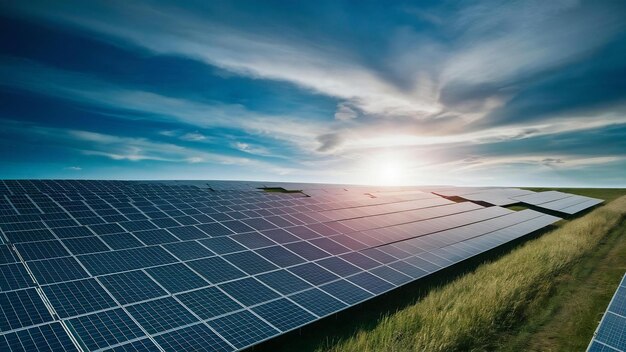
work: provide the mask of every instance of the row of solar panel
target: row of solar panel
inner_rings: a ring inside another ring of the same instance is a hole
[[[48,232],[30,228],[33,224],[17,226],[28,230],[10,232],[8,238],[22,240],[2,249],[8,259],[4,285],[10,289],[2,306],[8,333],[12,341],[33,325],[29,319],[20,320],[22,315],[32,316],[40,327],[50,325],[59,317],[63,319],[61,328],[66,327],[85,349],[149,346],[200,348],[178,339],[210,340],[226,349],[241,348],[315,320],[475,254],[533,229],[529,224],[537,223],[535,211],[517,213],[497,207],[486,208],[470,203],[455,204],[432,196],[413,192],[410,197],[388,197],[381,203],[350,201],[351,209],[337,212],[327,211],[305,198],[306,206],[297,210],[305,214],[280,224],[270,217],[251,219],[252,223],[230,222],[230,228],[215,222],[168,228],[159,228],[166,223],[153,221],[135,223],[135,232],[115,223],[82,227],[50,227],[47,220],[43,220]],[[109,243],[129,244],[129,249],[118,250]],[[330,208],[341,208],[331,202],[338,197],[329,197]],[[154,197],[159,204],[170,203],[159,197]],[[178,206],[190,204],[181,200],[174,200]],[[33,302],[26,306],[10,302]],[[144,229],[154,223],[159,229]],[[32,274],[37,283],[25,274]],[[257,203],[262,209],[266,203]]]
[[[100,274],[134,269],[152,263],[156,265],[165,264],[175,259],[170,253],[182,260],[188,260],[251,249],[256,249],[261,256],[282,266],[289,255],[279,254],[292,252],[307,259],[317,259],[336,254],[342,254],[351,250],[360,250],[373,246],[382,244],[393,239],[398,240],[401,233],[419,234],[405,225],[405,229],[388,227],[384,233],[379,230],[375,237],[362,233],[358,234],[358,239],[351,239],[347,230],[343,235],[329,236],[337,241],[323,238],[319,233],[312,230],[305,232],[291,230],[295,235],[284,229],[276,229],[259,233],[251,233],[207,239],[180,242],[170,234],[161,237],[162,248],[157,246],[130,249],[125,251],[111,251],[104,241],[124,234],[101,236],[94,236],[88,231],[76,231],[83,228],[60,228],[73,235],[92,236],[65,239],[18,243],[14,244],[24,260],[28,261],[32,271],[39,282],[50,283],[65,279],[75,279],[88,276],[85,271],[80,269],[76,258],[92,273]],[[452,214],[456,211],[464,210],[462,204],[440,208],[439,216]],[[439,231],[446,226],[441,221],[438,228],[424,221],[422,231]],[[245,260],[253,260],[249,258],[238,259],[233,255],[227,259],[245,270]],[[12,288],[24,281],[17,281],[12,285],[11,280],[1,286]],[[479,219],[479,214],[465,215],[466,221]],[[135,246],[142,246],[137,237],[127,234],[134,240]],[[134,243],[126,236],[122,236],[122,243]],[[454,224],[455,218],[448,217],[444,222]],[[72,258],[59,258],[69,256],[70,252],[77,257]],[[422,220],[417,213],[414,220]],[[396,237],[385,236],[386,231]],[[301,241],[305,233],[308,241]],[[278,243],[283,244],[286,248],[277,247]],[[65,268],[57,268],[61,263]],[[1,267],[8,270],[11,266]],[[204,232],[198,231],[205,238]],[[24,233],[33,234],[29,230]],[[306,227],[293,229],[308,229]],[[51,232],[45,233],[53,236]]]
[[[150,334],[193,323],[193,311],[189,312],[180,306],[180,300],[189,307],[199,308],[194,314],[203,319],[214,317],[226,307],[241,309],[237,304],[214,287],[190,292],[191,297],[175,296],[178,300],[168,297],[128,307],[124,310],[117,308],[68,320],[70,325],[77,330],[82,342],[91,350],[113,345],[120,339],[130,340],[144,336],[135,320]],[[250,306],[268,299],[278,299],[251,309],[283,332],[315,319],[309,312],[313,312],[320,317],[344,308],[348,305],[317,289],[310,289],[290,297],[291,301],[285,300],[258,282],[250,278],[229,283],[233,290],[224,291],[245,305]],[[367,290],[360,289],[342,280],[328,284],[329,289],[341,295],[351,305],[374,294],[379,294],[414,279],[387,266],[379,266],[373,275],[365,271],[346,279]],[[231,336],[237,349],[264,338],[275,335],[279,332],[248,312],[243,310],[234,314],[207,322],[224,337]],[[82,307],[86,305],[95,310],[115,306],[111,298],[106,298],[106,292],[93,281],[81,280],[68,283],[70,287],[58,288],[48,291],[44,288],[53,305],[60,299],[65,310],[58,312],[62,318],[69,314],[66,307]],[[506,241],[537,229],[555,219],[544,215],[537,215],[543,218],[541,223],[523,223],[525,228],[510,229],[477,248],[477,237],[472,237],[474,245],[466,243],[464,255],[458,255],[451,260],[436,264],[418,256],[410,257],[420,259],[420,264],[429,263],[431,267],[417,270],[409,262],[396,260],[395,266],[404,268],[413,267],[413,273],[422,276]],[[132,293],[146,295],[159,289],[153,284],[146,284],[145,279],[133,273],[131,280],[111,281],[126,288],[132,285],[134,290],[121,290],[120,297],[133,297]],[[42,303],[38,308],[35,304],[28,308],[30,317],[38,317],[40,320],[28,321],[29,325],[45,322],[46,310]],[[303,270],[300,276],[319,284],[325,283],[328,279]],[[291,288],[297,290],[308,285],[303,281],[293,276],[281,281],[291,284]],[[36,295],[33,291],[25,290],[24,297],[12,297],[8,301],[31,302]],[[240,332],[242,319],[255,324],[245,325],[254,331],[252,335]],[[107,331],[120,330],[103,339],[99,334],[96,339],[93,335],[101,332],[98,328],[106,327]],[[221,311],[207,312],[211,307],[218,307]],[[433,253],[428,259],[439,257]],[[305,305],[308,312],[297,305]],[[125,313],[129,311],[134,320]],[[468,251],[467,248],[474,248],[474,252]],[[221,303],[215,306],[215,299]],[[380,279],[381,275],[388,280]]]
[[[556,191],[535,192],[524,190],[505,188],[447,188],[439,190],[435,190],[435,193],[447,197],[457,196],[468,200],[484,202],[495,205],[501,206],[514,204],[520,202],[548,210],[555,211],[571,215],[594,206],[601,203],[603,200]]]
[[[592,352],[626,351],[626,275],[624,275],[596,331],[587,351]]]

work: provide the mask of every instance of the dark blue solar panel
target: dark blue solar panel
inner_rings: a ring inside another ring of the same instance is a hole
[[[288,294],[306,289],[311,287],[311,285],[293,274],[285,270],[279,270],[260,275],[256,277],[256,278],[275,290],[283,294]]]
[[[249,233],[239,234],[231,236],[231,238],[242,244],[248,248],[252,249],[271,246],[277,243],[260,234],[256,232]]]
[[[277,269],[279,268],[262,257],[255,253],[250,251],[244,251],[246,252],[232,253],[234,254],[223,255],[222,257],[243,271],[251,275],[252,275]]]
[[[345,280],[339,280],[320,286],[320,289],[349,304],[355,304],[369,298],[373,296],[372,294]]]
[[[14,263],[18,261],[17,257],[16,257],[11,248],[10,248],[6,245],[0,245],[0,264]]]
[[[173,227],[168,229],[169,231],[181,240],[185,241],[187,240],[204,239],[208,237],[204,232],[193,226],[184,226],[182,227]]]
[[[278,294],[254,278],[244,278],[246,279],[237,280],[222,284],[219,287],[231,296],[244,305],[249,306],[280,297]]]
[[[246,250],[246,248],[229,237],[219,237],[203,240],[199,240],[200,243],[208,248],[214,252],[218,254],[224,254]]]
[[[281,299],[277,300],[252,308],[253,311],[280,330],[284,332],[305,324],[316,319],[316,317],[285,298]]]
[[[281,267],[291,266],[306,262],[303,258],[286,249],[281,246],[273,246],[256,250],[256,252],[268,260]]]
[[[137,221],[133,221],[121,222],[118,224],[123,227],[127,232],[140,231],[144,230],[157,229],[157,227],[153,223],[148,220],[141,220]]]
[[[64,257],[60,258],[28,262],[28,266],[39,284],[43,285],[58,282],[87,278],[89,275],[73,257]]]
[[[330,254],[314,246],[307,242],[296,242],[292,243],[286,244],[284,246],[293,252],[304,258],[308,260],[314,260],[319,259],[330,256]]]
[[[615,293],[613,298],[608,308],[608,311],[612,312],[619,315],[626,317],[626,286],[620,286]]]
[[[136,302],[167,295],[167,292],[164,290],[154,281],[142,271],[132,271],[123,273],[97,277],[98,279],[113,296],[122,304],[126,304]]]
[[[48,311],[44,303],[34,288],[30,288],[25,290],[4,292],[0,293],[0,331],[4,332],[36,324],[52,321],[52,317]]]
[[[429,273],[425,271],[404,261],[399,261],[389,264],[388,266],[404,274],[409,276],[414,279],[422,277]]]
[[[129,233],[121,233],[117,234],[102,236],[100,238],[109,245],[112,249],[116,250],[134,248],[144,246],[136,237]]]
[[[21,264],[6,264],[4,265],[0,265],[0,291],[4,291],[13,290],[35,286],[34,285],[33,281],[30,277],[25,267]]]
[[[44,286],[43,290],[53,307],[60,317],[64,318],[95,311],[115,306],[116,304],[106,291],[101,287],[95,279],[86,279],[84,280],[74,281]]]
[[[626,347],[626,318],[607,311],[602,321],[602,324],[595,337],[595,340],[617,348],[622,348]]]
[[[189,292],[180,294],[176,296],[181,302],[202,319],[207,319],[237,310],[243,307],[214,286],[206,288]]]
[[[269,325],[248,311],[241,311],[208,322],[208,325],[212,327],[223,337],[230,342],[237,348],[242,348],[275,335],[280,332]]]
[[[382,267],[375,268],[370,271],[373,274],[386,280],[395,285],[401,285],[406,283],[412,280],[412,278],[404,274],[389,267],[385,266],[380,266]]]
[[[163,229],[156,229],[154,230],[136,231],[132,234],[139,240],[147,245],[155,245],[176,242],[180,241],[177,238],[167,231]]]
[[[233,234],[233,231],[219,223],[210,223],[206,224],[202,224],[195,226],[204,232],[211,237],[227,236],[228,235]]]
[[[9,241],[13,243],[30,242],[35,241],[52,240],[56,239],[54,235],[50,230],[46,229],[40,229],[36,230],[32,230],[13,232],[6,232],[5,234]]]
[[[162,248],[157,246],[147,247],[110,252],[106,252],[79,256],[78,258],[92,275],[100,275],[126,271],[176,262],[176,258]]]
[[[176,293],[210,285],[210,284],[183,264],[177,264],[162,266],[149,269],[146,270],[148,274],[154,278],[158,283],[171,293]]]
[[[167,250],[173,254],[178,258],[183,261],[196,259],[209,257],[214,255],[214,253],[199,243],[195,241],[188,241],[184,242],[178,242],[169,244],[162,246]]]
[[[224,221],[220,223],[231,230],[232,230],[233,233],[242,233],[251,232],[255,230],[241,221],[235,220],[231,220],[233,221]]]
[[[319,285],[339,278],[338,276],[323,268],[313,263],[306,263],[287,269],[297,276],[309,282],[314,285]]]
[[[319,289],[314,288],[309,290],[294,294],[288,297],[292,300],[308,310],[321,317],[340,310],[347,307],[347,305]]]
[[[198,319],[192,314],[181,304],[172,297],[168,297],[160,299],[146,302],[126,307],[129,312],[148,333],[152,334],[168,330],[193,323],[198,322]]]
[[[275,225],[262,218],[257,218],[253,219],[249,219],[243,220],[241,221],[247,225],[247,226],[251,227],[255,230],[259,230],[259,231],[272,229],[277,227]],[[240,231],[243,232],[248,232],[246,231]]]
[[[90,225],[89,228],[97,234],[99,235],[103,235],[126,232],[120,225],[113,223],[109,223],[111,224],[102,224]]]
[[[60,238],[65,238],[86,237],[92,236],[95,234],[86,227],[82,226],[75,226],[71,227],[53,228],[52,231]]]
[[[0,335],[0,350],[14,352],[34,352],[55,351],[62,352],[79,351],[75,346],[67,333],[63,328],[60,323],[56,322],[26,329],[4,335]]]
[[[350,277],[349,276],[348,280],[353,283],[375,294],[379,294],[391,289],[395,286],[367,272],[364,272]]]
[[[68,323],[89,350],[95,350],[141,337],[145,335],[140,328],[123,310],[118,308],[118,309],[109,310],[75,318],[68,321]]]
[[[261,231],[263,235],[276,242],[281,244],[300,241],[300,239],[296,236],[281,228],[277,228],[279,229],[274,229],[265,231]]]
[[[108,352],[154,352],[161,351],[154,342],[148,338],[143,338],[145,339],[138,340],[124,344],[114,348],[106,350]]]
[[[21,256],[26,260],[48,259],[50,258],[61,257],[71,255],[67,251],[63,246],[60,241],[56,240],[49,241],[33,242],[16,244],[16,247]]]
[[[346,276],[354,274],[363,270],[338,257],[330,257],[317,261],[316,263],[328,270],[340,276]]]
[[[188,351],[205,352],[212,352],[233,351],[234,349],[216,334],[207,326],[203,324],[197,324],[156,336],[155,339],[160,346],[166,351],[171,352]]]
[[[189,266],[212,283],[218,283],[235,279],[246,276],[246,274],[220,257],[213,257],[209,258],[201,259],[187,262]]]
[[[108,246],[99,238],[95,236],[90,237],[86,237],[66,239],[62,241],[69,250],[70,250],[72,254],[76,255],[92,253],[101,252],[110,250]]]

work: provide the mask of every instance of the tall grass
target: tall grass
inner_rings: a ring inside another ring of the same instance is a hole
[[[439,289],[434,290],[417,303],[382,318],[374,328],[360,330],[350,338],[317,350],[340,351],[476,351],[493,349],[492,342],[497,334],[519,323],[528,309],[540,303],[554,286],[553,278],[569,268],[578,260],[594,249],[608,232],[622,221],[626,214],[626,195],[550,232],[535,240],[530,241],[497,261],[482,265],[472,272]]]

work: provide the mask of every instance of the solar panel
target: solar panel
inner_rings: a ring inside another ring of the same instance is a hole
[[[587,351],[591,352],[604,351],[626,351],[626,273],[622,279],[599,325],[594,334],[593,338],[588,347]]]
[[[394,189],[298,184],[310,196],[300,193],[267,193],[256,190],[264,183],[208,182],[44,181],[0,181],[3,193],[0,199],[0,227],[7,243],[0,245],[0,328],[0,348],[8,344],[8,351],[20,351],[17,341],[34,346],[42,339],[59,350],[89,350],[138,351],[159,349],[167,351],[238,350],[302,326],[551,224],[559,218],[528,210],[517,212],[498,207],[486,207],[469,202],[456,203],[428,192],[408,188]],[[583,203],[564,201],[558,204],[571,208]],[[525,195],[510,189],[508,195]],[[26,332],[34,339],[28,343]],[[494,192],[479,188],[476,192]]]
[[[534,206],[541,209],[549,210],[571,215],[592,207],[603,202],[603,200],[556,191],[535,192],[531,191],[513,188],[483,188],[461,187],[449,187],[445,188],[436,188],[431,191],[436,194],[446,197],[460,197],[469,200],[501,206],[511,205],[518,203],[522,203]]]

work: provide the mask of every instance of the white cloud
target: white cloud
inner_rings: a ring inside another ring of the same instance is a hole
[[[348,121],[354,119],[358,117],[358,114],[356,110],[347,103],[343,102],[339,104],[338,103],[337,110],[334,115],[335,119],[342,121]]]
[[[77,166],[71,166],[63,168],[66,170],[77,171],[81,171],[82,169],[81,167]]]
[[[193,132],[191,133],[187,133],[183,135],[180,137],[182,140],[191,141],[202,141],[207,139],[207,136],[197,132]]]

